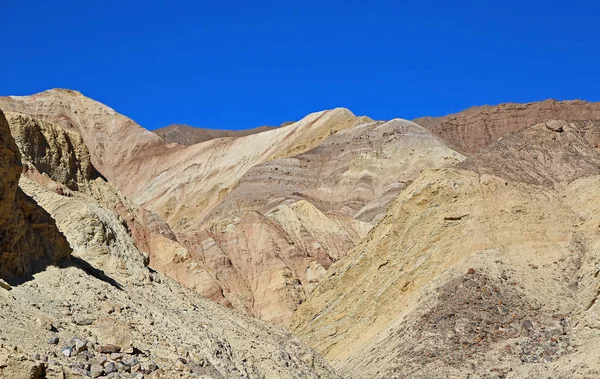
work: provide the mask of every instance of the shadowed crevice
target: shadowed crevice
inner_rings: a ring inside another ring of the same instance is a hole
[[[124,290],[124,287],[117,281],[113,278],[106,274],[103,270],[96,268],[86,261],[80,258],[75,256],[71,256],[70,258],[64,260],[60,263],[58,267],[63,268],[72,267],[76,267],[82,270],[91,276],[108,284],[119,290]]]

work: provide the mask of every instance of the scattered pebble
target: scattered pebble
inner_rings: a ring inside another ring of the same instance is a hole
[[[64,356],[69,357],[73,354],[72,353],[71,347],[66,346],[68,347],[63,347],[63,350],[62,348],[61,352]]]
[[[48,340],[49,345],[50,344],[51,344],[55,345],[59,343],[59,338],[58,336],[54,336],[52,337]]]
[[[104,369],[101,365],[95,364],[90,366],[90,375],[92,378],[96,378],[102,376],[104,373]]]
[[[95,319],[84,317],[76,317],[73,319],[73,323],[76,325],[81,326],[88,326],[93,324],[94,320]]]
[[[98,346],[97,351],[101,353],[120,353],[121,349],[120,347],[115,345],[108,344],[106,345],[102,345]]]

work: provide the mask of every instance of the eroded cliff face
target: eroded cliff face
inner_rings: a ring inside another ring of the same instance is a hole
[[[587,123],[555,121],[536,125],[502,139],[461,164],[460,168],[426,171],[397,197],[382,220],[356,249],[331,267],[325,278],[295,314],[293,328],[302,339],[324,354],[344,377],[428,377],[478,375],[536,377],[542,375],[593,377],[599,372],[597,362],[588,358],[598,351],[598,336],[595,330],[599,315],[596,303],[599,287],[597,262],[600,258],[598,220],[594,213],[598,205],[598,167],[597,128]]]
[[[153,213],[131,203],[111,184],[101,177],[91,162],[91,156],[81,136],[75,131],[66,131],[60,126],[19,113],[7,112],[7,118],[13,136],[20,151],[25,170],[20,183],[21,187],[50,213],[57,221],[61,230],[66,230],[71,228],[85,230],[77,239],[69,241],[74,250],[82,254],[91,252],[98,246],[99,251],[87,257],[93,260],[105,248],[104,254],[121,256],[120,265],[125,265],[127,259],[145,260],[158,249],[165,251],[163,239],[170,240],[173,249],[180,248],[175,236],[166,223]],[[66,232],[67,238],[73,234]]]
[[[26,172],[30,165],[37,170],[44,173],[51,179],[63,185],[72,190],[78,190],[80,185],[99,176],[91,163],[89,152],[82,139],[78,133],[58,128],[51,124],[35,119],[30,116],[6,111],[5,115],[9,125],[16,125],[20,127],[12,127],[11,132],[21,152],[25,164],[30,164],[25,166]]]
[[[30,96],[18,97],[0,97],[0,109],[29,115],[37,119],[61,126],[64,130],[77,132],[85,142],[90,154],[91,163],[108,180],[129,195],[128,189],[140,183],[134,174],[140,167],[140,163],[156,154],[164,154],[164,149],[156,149],[164,144],[160,137],[142,128],[132,120],[119,114],[112,109],[100,103],[84,97],[77,91],[58,89]]]
[[[4,114],[0,110],[0,247],[0,275],[8,281],[20,281],[26,276],[43,269],[50,264],[55,264],[69,256],[71,251],[65,238],[58,230],[52,217],[18,187],[18,181],[22,172],[21,156],[12,136]]]

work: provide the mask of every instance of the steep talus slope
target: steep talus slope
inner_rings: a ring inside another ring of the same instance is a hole
[[[598,171],[597,130],[589,123],[569,123],[562,121],[541,124],[504,138],[461,164],[463,169],[428,170],[397,197],[382,220],[359,246],[331,268],[326,277],[296,313],[292,327],[302,339],[322,352],[345,377],[435,377],[475,375],[485,377],[538,377],[543,374],[562,377],[593,377],[600,373],[597,363],[589,358],[598,352],[597,320],[600,316],[596,306],[598,295],[598,221],[592,210],[599,207],[597,191]]]
[[[277,127],[263,126],[251,129],[243,130],[222,130],[198,128],[186,125],[173,124],[161,129],[152,130],[153,132],[167,142],[176,143],[183,145],[192,145],[218,138],[235,138],[255,134],[274,129]]]
[[[424,117],[413,121],[424,127],[447,142],[461,152],[468,154],[476,153],[481,149],[500,138],[512,132],[521,130],[538,123],[553,120],[578,121],[595,120],[600,119],[600,103],[592,103],[584,101],[567,101],[545,100],[547,101],[523,104],[509,103],[492,106],[485,106],[473,107],[458,113],[441,117]]]
[[[54,221],[46,211],[40,207],[18,187],[18,181],[22,171],[21,156],[12,136],[4,114],[0,110],[0,260],[0,277],[11,282],[45,268],[49,264],[55,264],[68,257],[71,251],[65,238],[59,233]]]
[[[82,269],[71,267],[61,269],[53,267],[34,276],[35,280],[14,288],[10,293],[0,292],[0,322],[3,332],[3,345],[0,349],[0,377],[21,378],[8,374],[13,367],[26,362],[31,366],[45,364],[48,378],[74,378],[89,377],[89,365],[99,362],[116,363],[123,377],[130,377],[129,361],[140,362],[142,367],[157,367],[147,371],[136,369],[150,378],[233,378],[337,378],[328,364],[317,354],[287,332],[243,315],[234,313],[183,288],[177,283],[161,274],[149,273],[150,280],[145,285],[130,285],[121,290],[104,281],[95,278]],[[73,336],[85,342],[87,351],[70,357],[62,355],[63,346],[69,346]],[[96,347],[109,345],[122,346],[123,353],[114,355],[98,352]],[[53,345],[46,342],[57,336],[60,345]],[[121,280],[119,275],[111,273],[110,278]],[[52,330],[46,329],[46,325],[51,325]]]
[[[79,378],[114,373],[127,376],[138,373],[150,378],[193,377],[227,378],[232,377],[261,378],[333,378],[337,377],[322,358],[283,330],[228,310],[203,298],[170,279],[148,268],[145,253],[139,250],[131,231],[108,199],[122,196],[101,178],[90,179],[76,174],[78,190],[66,189],[67,176],[58,176],[66,182],[56,182],[50,177],[61,172],[53,163],[61,167],[78,150],[73,167],[86,167],[87,149],[76,144],[77,136],[69,133],[61,135],[61,127],[12,113],[10,128],[19,136],[39,136],[45,149],[30,149],[29,139],[18,140],[24,159],[29,168],[19,184],[41,205],[56,218],[58,227],[73,248],[73,257],[59,267],[50,267],[9,291],[0,288],[0,328],[3,332],[0,350],[0,376],[15,378]],[[0,167],[16,166],[19,156],[3,117],[0,135],[11,163]],[[18,251],[25,257],[37,254],[36,246],[21,244],[26,249]],[[1,225],[3,236],[14,225],[6,223]],[[26,229],[30,224],[24,223],[19,227]],[[2,268],[11,268],[3,261]]]

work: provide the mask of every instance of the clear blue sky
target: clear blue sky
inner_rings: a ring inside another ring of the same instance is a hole
[[[357,114],[365,114],[377,119],[404,118],[452,113],[473,105],[542,100],[546,98],[600,100],[600,5],[598,1],[352,1],[148,1],[0,0],[1,55],[0,60],[0,95],[25,95],[56,87],[75,89],[112,107],[150,129],[173,123],[185,123],[202,127],[240,129],[298,119],[310,112],[336,107],[347,107]]]

